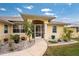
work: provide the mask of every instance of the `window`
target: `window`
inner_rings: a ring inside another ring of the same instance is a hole
[[[76,32],[79,32],[79,27],[76,27]]]
[[[23,25],[13,25],[13,33],[24,33],[24,30]]]
[[[19,31],[22,33],[24,33],[24,29],[23,25],[19,25]]]
[[[4,33],[8,33],[8,25],[4,25]]]
[[[55,26],[53,26],[52,32],[55,33],[57,32],[57,27]]]

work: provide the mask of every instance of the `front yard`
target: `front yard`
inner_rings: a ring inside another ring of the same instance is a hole
[[[52,46],[48,47],[48,48],[45,53],[44,56],[79,56],[79,42],[78,43],[66,45],[54,46]],[[79,41],[78,39],[77,40]]]

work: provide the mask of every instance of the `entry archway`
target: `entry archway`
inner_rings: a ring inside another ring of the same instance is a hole
[[[36,37],[40,38],[44,38],[44,21],[38,20],[33,20],[32,23],[34,24],[34,28],[32,37],[34,38],[38,38]]]

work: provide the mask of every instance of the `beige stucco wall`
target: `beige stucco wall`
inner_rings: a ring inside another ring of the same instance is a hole
[[[55,35],[55,39],[61,39],[62,36],[64,31],[64,25],[57,25],[57,33],[52,33],[52,35]]]
[[[13,25],[7,24],[8,26],[8,33],[4,33],[4,25],[6,25],[6,23],[0,22],[0,40],[5,39],[3,38],[8,38],[11,32],[11,26]]]
[[[53,25],[48,25],[47,30],[47,34],[48,40],[51,40],[51,35],[55,35],[55,39],[60,39],[61,38],[63,33],[64,25],[55,25],[56,26],[57,28],[57,33],[53,33],[52,31],[52,27],[55,26]]]
[[[52,33],[52,27],[53,25],[51,24],[49,24],[48,20],[42,20],[44,19],[40,20],[44,22],[44,25],[45,31],[44,38],[47,40],[51,40],[51,35],[55,35],[55,39],[57,39],[61,38],[61,37],[63,33],[64,25],[56,25],[54,26],[57,26],[57,33]],[[32,19],[27,19],[32,22],[34,20]]]
[[[48,20],[42,19],[26,19],[29,20],[31,22],[34,20],[40,20],[47,24],[48,24]]]

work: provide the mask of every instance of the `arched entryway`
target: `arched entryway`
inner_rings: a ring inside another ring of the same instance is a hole
[[[32,22],[34,25],[33,36],[32,34],[33,38],[38,38],[36,37],[40,38],[38,37],[43,38],[44,38],[44,22],[40,20],[33,20]]]

